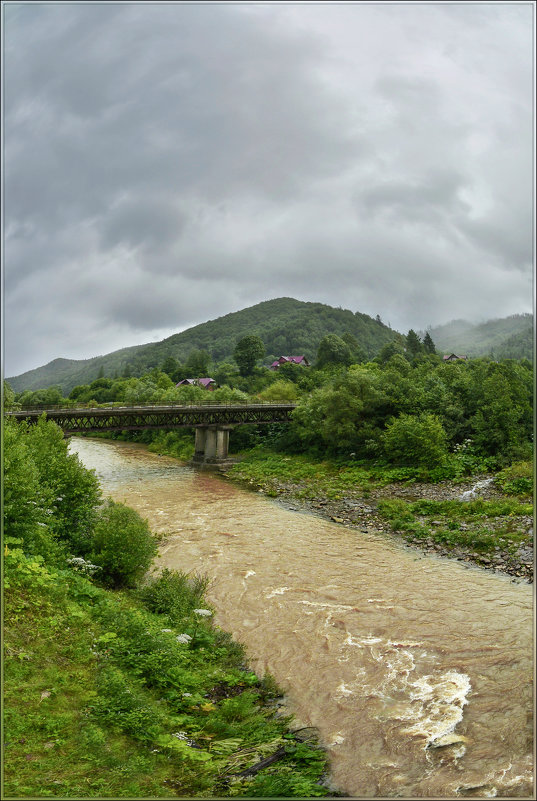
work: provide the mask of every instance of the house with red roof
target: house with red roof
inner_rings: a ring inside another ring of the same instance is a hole
[[[281,356],[270,365],[270,369],[276,370],[282,365],[286,363],[291,363],[305,366],[309,366],[309,363],[305,356]]]
[[[210,391],[214,391],[216,387],[216,382],[213,378],[205,377],[203,378],[190,378],[184,379],[176,384],[176,387],[190,385],[200,386]]]

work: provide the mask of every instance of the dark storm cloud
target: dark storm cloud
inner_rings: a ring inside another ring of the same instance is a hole
[[[531,270],[531,14],[520,7],[416,5],[168,4],[69,4],[5,4],[5,200],[6,374],[18,373],[58,356],[86,357],[156,338],[272,297],[288,295],[377,314],[402,330],[462,316],[499,316],[529,309]]]

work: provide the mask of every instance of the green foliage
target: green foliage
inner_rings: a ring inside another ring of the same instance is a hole
[[[515,463],[499,472],[495,478],[496,483],[500,486],[503,492],[507,494],[522,497],[531,497],[534,490],[534,483],[533,464],[528,461]]]
[[[2,401],[2,405],[3,409],[8,410],[18,408],[19,404],[15,402],[15,394],[8,382],[4,380],[3,382]]]
[[[427,413],[423,413],[416,416],[403,413],[387,426],[383,438],[383,445],[386,458],[392,463],[404,465],[434,467],[442,465],[447,459],[446,435],[441,422],[437,416]]]
[[[157,545],[146,521],[132,509],[109,499],[101,509],[93,531],[92,539],[88,555],[93,563],[100,566],[99,579],[106,585],[114,588],[134,587],[147,571],[157,551]]]
[[[40,554],[49,559],[61,559],[65,547],[77,554],[83,542],[88,540],[94,519],[94,510],[100,499],[100,492],[95,475],[83,467],[76,456],[68,454],[67,445],[59,428],[42,417],[34,427],[6,419],[4,427],[4,523],[7,534],[21,538],[28,553]]]
[[[17,397],[17,401],[23,407],[39,406],[43,408],[48,408],[63,404],[64,400],[60,386],[53,386],[43,389],[38,389],[34,391],[27,390]]]
[[[414,330],[410,329],[406,336],[406,347],[407,351],[412,358],[416,356],[423,351],[423,344],[418,336]]]
[[[391,360],[394,356],[399,355],[404,356],[404,347],[402,343],[399,339],[395,339],[384,344],[375,358],[375,362],[381,364],[385,364]]]
[[[428,330],[424,337],[423,342],[423,346],[426,353],[432,354],[436,354],[436,348],[433,340]]]
[[[186,461],[190,460],[194,454],[194,436],[191,430],[180,429],[171,431],[160,430],[151,432],[151,441],[147,448],[152,452],[168,455]]]
[[[407,538],[428,540],[449,548],[461,547],[484,553],[492,553],[496,545],[508,549],[512,547],[516,549],[525,536],[516,524],[517,517],[532,515],[533,507],[527,504],[522,504],[515,499],[506,499],[502,501],[478,499],[470,502],[463,502],[459,500],[435,501],[424,499],[412,502],[392,498],[379,500],[378,510],[382,516],[388,520],[393,528]]]
[[[57,538],[65,542],[70,549],[76,553],[84,551],[95,519],[95,509],[101,498],[100,488],[94,472],[87,470],[81,463],[77,455],[68,453],[67,443],[60,428],[54,423],[41,418],[37,425],[29,427],[25,436],[32,455],[32,459],[37,468],[42,487],[47,489],[52,500],[51,526]]]
[[[177,571],[173,571],[165,568],[158,577],[151,577],[138,591],[138,596],[146,608],[152,612],[166,615],[172,623],[177,623],[192,613],[194,609],[202,607],[203,597],[209,582],[208,576],[191,575]]]
[[[327,334],[321,340],[318,347],[315,366],[320,369],[327,367],[340,365],[349,366],[352,362],[351,347],[342,338],[335,334]]]
[[[211,360],[210,354],[205,349],[196,349],[191,351],[185,363],[182,377],[189,378],[196,378],[209,377],[209,367]]]
[[[297,400],[298,392],[295,384],[290,381],[284,380],[278,380],[259,393],[259,397],[261,400],[272,401],[293,402]]]
[[[354,366],[334,379],[326,386],[312,391],[310,395],[303,398],[293,413],[293,425],[298,435],[306,446],[316,452],[327,451],[332,454],[367,453],[375,453],[378,446],[378,434],[375,429],[375,422],[384,402],[384,397],[375,374],[361,366]]]
[[[234,358],[239,368],[240,376],[247,376],[252,374],[257,361],[265,355],[265,345],[258,335],[252,334],[242,338],[238,341],[233,353]]]

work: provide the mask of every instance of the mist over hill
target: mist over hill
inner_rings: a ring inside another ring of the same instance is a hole
[[[314,361],[319,342],[326,334],[333,333],[341,336],[348,332],[355,337],[369,358],[373,358],[383,345],[401,335],[379,320],[361,313],[314,302],[306,302],[284,297],[266,301],[195,326],[158,342],[126,348],[104,355],[84,360],[56,359],[46,365],[7,379],[14,391],[18,392],[58,385],[64,394],[68,394],[74,386],[91,382],[102,372],[106,376],[122,375],[127,367],[134,377],[162,364],[169,355],[184,363],[192,350],[207,350],[214,362],[230,361],[238,339],[250,334],[257,334],[265,344],[266,350],[265,364],[282,355],[305,355],[310,361]]]
[[[533,355],[533,318],[531,314],[518,314],[503,318],[490,320],[482,323],[474,324],[464,320],[454,320],[446,324],[428,329],[431,336],[438,350],[444,352],[453,352],[459,355],[467,355],[471,357],[488,356],[494,359],[512,358],[517,359],[526,358],[532,361]]]

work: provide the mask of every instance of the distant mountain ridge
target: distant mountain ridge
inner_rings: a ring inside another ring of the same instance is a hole
[[[533,355],[533,318],[531,314],[517,314],[476,324],[463,320],[455,320],[443,325],[427,329],[438,350],[445,352],[453,352],[459,355],[467,355],[471,357],[488,356],[494,359],[513,358],[517,359],[526,358],[532,361]]]
[[[169,355],[181,362],[185,361],[192,350],[206,350],[215,362],[231,360],[237,340],[249,334],[256,334],[265,342],[267,363],[282,355],[305,355],[311,363],[315,360],[318,344],[324,335],[334,333],[340,336],[348,332],[355,337],[369,358],[373,358],[383,345],[402,335],[380,321],[365,314],[314,302],[305,302],[285,297],[265,301],[247,308],[195,326],[158,342],[130,347],[85,360],[57,359],[43,366],[6,379],[15,392],[39,389],[59,384],[64,394],[68,394],[75,385],[91,383],[102,371],[107,378],[122,374],[128,365],[133,375],[139,375],[161,365]]]

